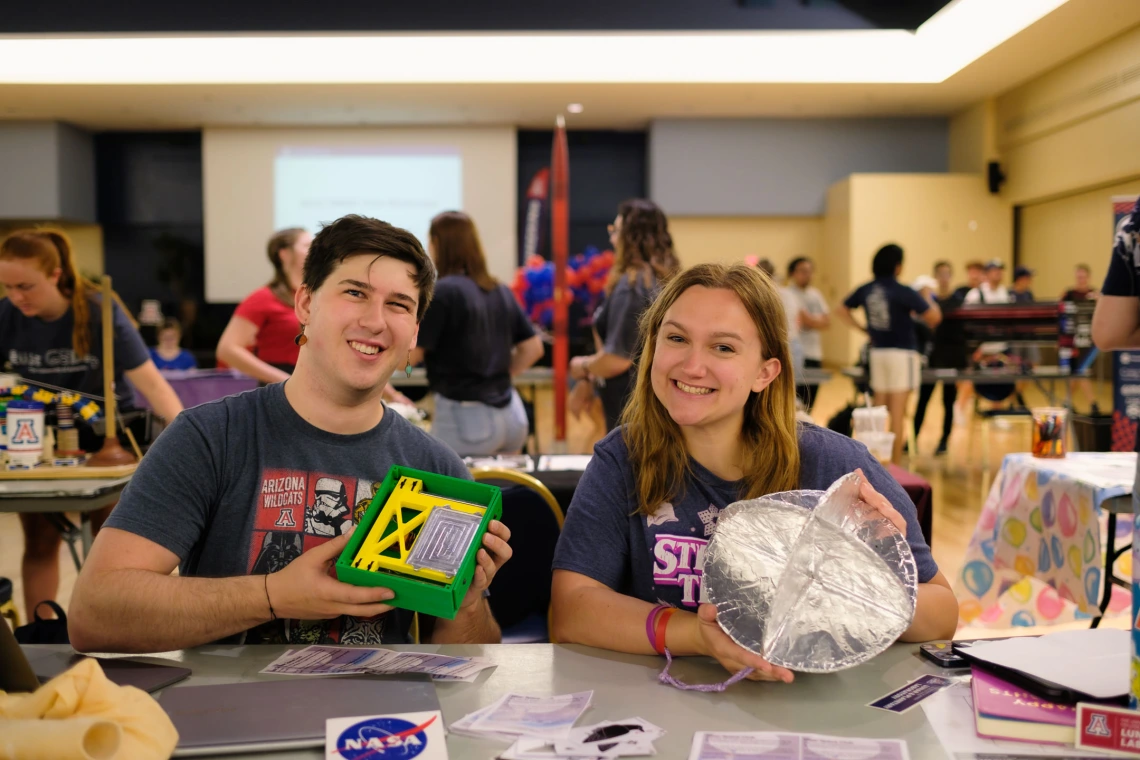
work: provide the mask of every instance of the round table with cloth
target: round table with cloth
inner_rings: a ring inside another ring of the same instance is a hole
[[[1038,459],[1027,453],[1007,455],[987,497],[966,554],[963,567],[954,584],[962,624],[998,628],[1057,624],[1099,616],[1098,604],[1104,580],[1104,501],[1132,493],[1136,467],[1136,453],[1070,453],[1065,459]],[[1117,588],[1112,596],[1109,614],[1131,607],[1128,590]],[[1126,552],[1117,563],[1117,575],[1131,576],[1130,557]],[[1131,520],[1122,520],[1117,535],[1131,532]]]

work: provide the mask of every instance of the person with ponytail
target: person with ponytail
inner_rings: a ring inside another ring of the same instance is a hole
[[[218,343],[216,355],[220,363],[238,370],[266,384],[284,381],[293,373],[300,351],[296,339],[301,328],[295,312],[294,294],[301,283],[304,265],[313,239],[312,234],[299,226],[276,231],[267,242],[267,256],[274,270],[273,278],[268,284],[256,290],[238,305]],[[413,405],[411,401],[388,384],[382,393],[385,400]]]
[[[655,203],[642,199],[630,199],[621,204],[614,222],[609,229],[616,256],[604,288],[605,298],[594,314],[595,354],[572,358],[569,369],[572,379],[594,384],[604,410],[607,432],[615,427],[633,386],[638,320],[653,298],[659,285],[680,268],[665,214]],[[581,385],[575,388],[573,408],[583,408],[585,395]]]
[[[446,211],[434,217],[429,228],[429,252],[439,276],[433,301],[423,319],[411,362],[425,362],[430,390],[434,395],[432,434],[462,456],[485,456],[520,452],[528,435],[528,419],[521,397],[513,387],[511,378],[534,365],[544,354],[544,346],[511,291],[488,273],[486,261],[474,221],[464,212]]]
[[[23,229],[9,234],[0,245],[0,282],[7,295],[0,303],[0,358],[5,370],[29,379],[99,397],[113,390],[104,388],[101,296],[98,287],[77,272],[71,243],[63,232],[47,229]],[[147,349],[122,302],[116,296],[113,307],[115,392],[119,409],[132,409],[132,392],[124,377],[147,399],[155,413],[169,422],[182,411],[182,403],[151,360]],[[58,589],[60,533],[43,514],[20,514],[26,540],[22,568],[26,609],[29,615],[37,602],[54,598]],[[87,451],[99,450],[103,441],[86,425],[80,427],[80,446]],[[92,525],[97,531],[112,508],[92,512]]]
[[[578,485],[555,552],[552,591],[552,637],[562,643],[578,643],[630,653],[713,656],[732,673],[752,667],[751,679],[791,682],[793,675],[734,643],[716,623],[716,606],[700,603],[704,549],[715,530],[719,513],[732,502],[794,489],[825,489],[835,480],[854,471],[864,474],[861,497],[905,534],[916,561],[919,584],[916,614],[902,641],[949,639],[956,629],[958,606],[947,580],[939,570],[922,535],[913,502],[862,443],[795,418],[795,380],[783,370],[791,361],[782,299],[773,283],[755,268],[744,265],[701,264],[670,278],[643,317],[636,383],[618,427],[599,443]]]
[[[294,310],[294,294],[301,281],[303,268],[313,237],[303,228],[287,228],[274,233],[267,243],[267,256],[274,269],[273,279],[266,285],[256,290],[238,305],[217,346],[217,358],[225,364],[267,384],[283,381],[289,377],[296,364],[299,350],[294,340],[301,328]]]

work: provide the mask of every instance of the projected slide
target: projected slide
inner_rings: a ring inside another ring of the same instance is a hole
[[[351,149],[281,148],[275,156],[274,170],[275,228],[302,227],[316,233],[323,224],[350,213],[374,217],[406,229],[416,235],[426,249],[430,220],[441,211],[462,209],[462,160],[457,152],[440,152]]]

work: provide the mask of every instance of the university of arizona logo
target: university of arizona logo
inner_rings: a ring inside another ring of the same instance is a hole
[[[36,432],[32,419],[22,419],[18,418],[16,421],[16,430],[12,432],[11,443],[29,446],[39,444],[40,439]]]
[[[432,716],[420,726],[398,718],[369,718],[353,724],[341,732],[337,739],[335,750],[343,760],[354,760],[394,758],[401,760],[412,760],[428,748],[427,728],[436,721],[436,716]]]
[[[1089,735],[1104,737],[1111,737],[1111,732],[1107,724],[1106,715],[1102,714],[1093,713],[1090,717],[1089,723],[1084,732]]]

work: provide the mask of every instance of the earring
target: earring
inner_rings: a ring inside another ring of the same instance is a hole
[[[294,339],[295,344],[299,347],[305,345],[308,341],[307,337],[305,334],[305,325],[301,324],[301,331]]]
[[[407,377],[410,378],[412,374],[413,368],[410,362],[410,356],[405,367],[405,372]]]

